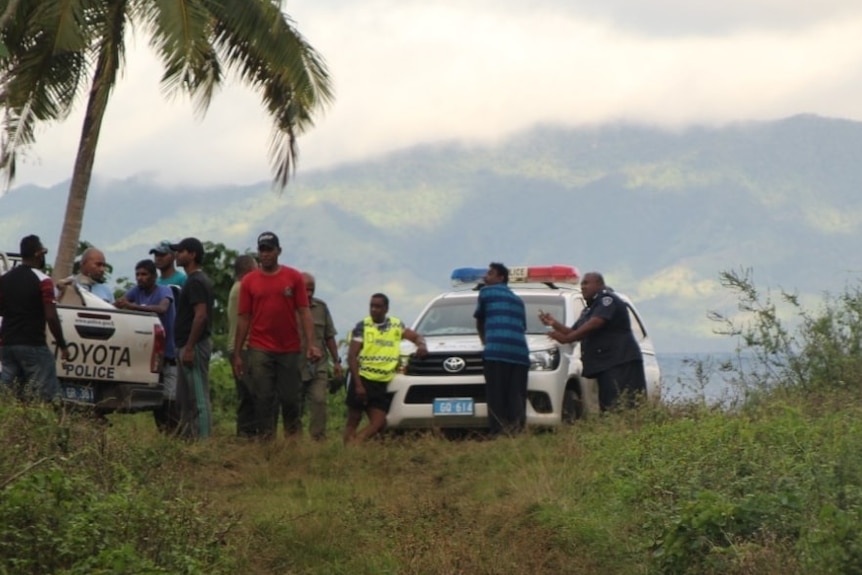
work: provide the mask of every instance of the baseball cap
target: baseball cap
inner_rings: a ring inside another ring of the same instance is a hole
[[[162,240],[149,251],[149,254],[163,254],[172,253],[174,250],[171,249],[171,242],[168,240]]]
[[[204,249],[203,245],[199,239],[192,237],[188,237],[175,244],[170,244],[170,249],[175,252],[185,250],[191,253],[196,253],[202,258],[204,254]]]
[[[275,233],[266,231],[262,233],[258,236],[257,243],[259,247],[262,246],[273,248],[280,248],[279,239]]]

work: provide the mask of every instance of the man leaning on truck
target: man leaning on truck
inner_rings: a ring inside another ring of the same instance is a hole
[[[37,235],[28,235],[20,241],[21,264],[0,277],[0,315],[2,319],[0,334],[2,370],[0,377],[1,385],[11,387],[19,398],[37,397],[50,402],[60,394],[54,357],[47,345],[45,327],[46,321],[64,361],[69,358],[56,308],[53,282],[44,272],[46,250]]]
[[[157,270],[154,262],[147,259],[138,262],[135,267],[136,284],[114,303],[117,308],[138,311],[156,313],[165,331],[164,365],[162,367],[162,381],[164,388],[164,398],[162,406],[154,409],[153,414],[158,429],[167,432],[174,432],[180,423],[176,403],[177,367],[174,337],[174,327],[176,312],[176,306],[174,292],[170,287],[156,284]]]
[[[113,291],[105,283],[105,276],[107,269],[106,259],[104,253],[100,250],[94,247],[90,247],[85,250],[81,256],[79,273],[68,279],[72,281],[81,288],[97,296],[101,299],[109,303],[114,303],[114,298]]]

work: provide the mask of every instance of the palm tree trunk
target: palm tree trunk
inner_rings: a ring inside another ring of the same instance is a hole
[[[55,279],[67,277],[71,272],[81,234],[85,206],[102,122],[108,99],[109,90],[99,78],[99,66],[97,68],[90,92],[72,178],[68,195],[66,209],[53,273]]]
[[[122,45],[122,30],[125,2],[115,2],[108,17],[109,31],[102,40],[99,50],[98,59],[89,95],[73,172],[60,239],[54,266],[53,275],[55,279],[67,277],[71,273],[81,233],[85,206],[93,169],[94,161],[102,123],[111,91],[115,83],[120,63],[120,52]],[[113,34],[119,27],[119,35]]]

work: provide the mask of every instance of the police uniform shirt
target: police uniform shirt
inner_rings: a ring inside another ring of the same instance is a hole
[[[592,377],[612,367],[636,360],[642,360],[640,348],[632,333],[627,305],[615,294],[608,290],[601,290],[583,311],[572,329],[577,329],[594,316],[605,320],[604,325],[586,336],[581,343],[582,358],[585,377]]]

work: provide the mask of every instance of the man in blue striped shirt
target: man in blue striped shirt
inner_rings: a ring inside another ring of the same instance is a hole
[[[526,403],[529,362],[529,353],[525,335],[526,329],[525,307],[522,300],[508,288],[509,270],[503,263],[492,262],[484,278],[484,285],[479,292],[477,308],[474,314],[479,336],[484,346],[483,362],[490,431],[491,435],[516,434],[524,429],[526,418]]]

